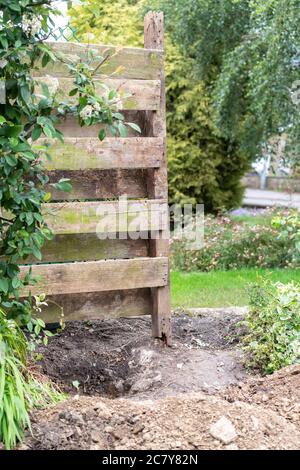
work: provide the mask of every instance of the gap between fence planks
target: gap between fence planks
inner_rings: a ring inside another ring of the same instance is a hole
[[[129,260],[107,260],[73,263],[36,265],[32,266],[32,274],[39,277],[38,285],[26,288],[22,291],[21,296],[28,296],[29,291],[34,295],[38,294],[42,292],[48,295],[53,295],[117,290],[124,289],[133,289],[158,286],[164,286],[168,281],[168,258],[138,258]],[[28,267],[21,266],[21,276],[28,272]]]
[[[43,318],[45,322],[60,322],[62,311],[64,312],[64,321],[92,320],[99,319],[126,317],[144,315],[151,315],[152,307],[151,303],[150,288],[141,288],[139,289],[131,289],[100,292],[84,293],[79,293],[56,295],[47,297],[48,306],[43,309]]]

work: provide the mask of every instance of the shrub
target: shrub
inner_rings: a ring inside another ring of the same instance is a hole
[[[300,363],[300,284],[289,283],[285,285],[279,282],[273,283],[266,279],[259,279],[257,283],[251,288],[250,295],[250,310],[245,322],[248,330],[248,332],[243,339],[244,348],[247,354],[247,366],[254,367],[259,369],[264,373],[271,373],[283,367],[297,363]]]
[[[171,247],[171,266],[173,270],[190,271],[200,271],[225,270],[245,268],[278,268],[299,267],[299,261],[295,255],[295,245],[294,238],[290,237],[281,237],[277,229],[269,224],[263,225],[256,224],[252,226],[245,222],[237,222],[226,216],[218,217],[206,216],[205,221],[205,243],[203,248],[195,251],[186,251],[183,241],[173,240]]]
[[[278,233],[277,238],[285,243],[286,247],[292,247],[292,263],[299,266],[300,262],[300,215],[297,210],[293,210],[287,215],[277,215],[272,221],[272,226],[277,229]]]

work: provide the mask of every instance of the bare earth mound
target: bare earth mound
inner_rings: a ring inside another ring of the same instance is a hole
[[[250,449],[300,449],[300,365],[285,369],[269,377],[251,376],[243,367],[243,356],[237,336],[240,314],[219,311],[214,314],[210,311],[200,316],[180,315],[173,317],[174,344],[172,348],[166,348],[150,337],[150,318],[137,318],[68,324],[62,334],[51,339],[49,347],[39,351],[43,354],[40,370],[72,395],[66,402],[43,411],[33,413],[33,437],[28,433],[23,448],[36,449]],[[79,391],[71,384],[75,381],[80,382]]]
[[[263,378],[249,379],[246,384],[238,386],[232,386],[225,390],[221,395],[230,402],[241,401],[249,403],[261,405],[276,412],[288,420],[294,423],[300,427],[300,366],[296,365],[282,369],[270,376]]]
[[[33,429],[34,437],[27,440],[27,445],[36,449],[176,449],[294,449],[300,448],[300,431],[292,424],[274,412],[259,406],[238,402],[231,404],[219,398],[200,394],[136,402],[128,399],[116,399],[116,400],[85,397],[70,400],[66,403],[45,412],[36,413]],[[216,439],[211,433],[211,426],[218,422],[224,416],[230,421],[237,436],[222,442],[222,434]]]

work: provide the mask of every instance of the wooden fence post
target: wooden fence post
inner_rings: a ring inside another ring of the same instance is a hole
[[[165,89],[165,76],[164,67],[162,67],[160,80],[161,82],[160,107],[158,111],[146,111],[146,122],[145,126],[148,134],[154,137],[161,137],[163,140],[163,151],[162,160],[160,168],[148,170],[148,197],[154,199],[164,199],[167,203],[168,193],[167,166],[166,149],[166,112]],[[164,340],[166,344],[171,345],[171,320],[170,289],[169,274],[167,286],[152,289],[152,326],[153,336]],[[153,49],[164,50],[164,23],[163,13],[152,12],[148,12],[144,19],[144,45],[145,49]],[[167,221],[167,228],[163,231],[159,233],[157,239],[150,239],[150,256],[155,257],[169,257],[169,221]]]

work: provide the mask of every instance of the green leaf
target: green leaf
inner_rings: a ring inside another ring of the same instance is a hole
[[[44,55],[43,53],[42,62],[42,67],[47,67],[45,66],[49,63],[50,59],[49,55],[46,52]]]
[[[130,122],[126,122],[126,124],[134,130],[138,132],[139,133],[141,133],[141,129],[140,128],[137,124]]]
[[[128,136],[128,132],[126,126],[121,122],[119,122],[117,128],[118,126],[119,133],[121,137],[126,137]]]
[[[8,8],[14,11],[20,12],[21,10],[21,6],[17,3],[11,2],[7,4]]]
[[[111,89],[108,95],[108,99],[110,100],[114,99],[117,95],[117,94],[116,90],[112,89],[112,91]]]
[[[52,183],[51,186],[60,191],[67,192],[71,192],[72,190],[72,183],[71,185],[70,179],[62,178],[64,179],[58,180],[60,181],[56,183]]]
[[[7,37],[0,37],[0,41],[4,49],[8,49],[8,42],[6,38]]]
[[[0,278],[0,292],[4,292],[4,294],[7,294],[8,292],[9,285],[8,280],[4,278]]]
[[[69,93],[69,96],[73,96],[77,94],[78,92],[78,88],[76,88],[72,89]]]
[[[38,260],[42,260],[42,255],[40,250],[34,245],[33,244],[32,251],[32,252],[36,259],[37,258]]]
[[[23,85],[22,87],[21,85],[20,92],[21,96],[26,104],[27,104],[30,98],[30,91],[28,86],[27,85]]]
[[[106,132],[105,129],[100,129],[99,134],[98,132],[98,136],[101,142],[102,141],[104,140],[106,136]]]

